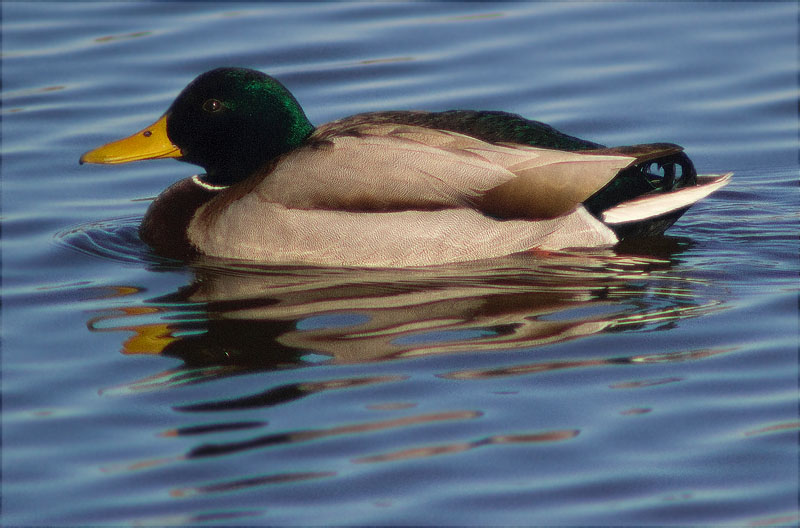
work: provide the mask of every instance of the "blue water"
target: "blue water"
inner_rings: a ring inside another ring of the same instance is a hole
[[[797,525],[798,498],[798,9],[795,3],[277,3],[2,3],[2,525],[351,525],[355,524],[516,525]],[[548,122],[568,133],[609,145],[668,141],[682,144],[701,173],[736,172],[731,184],[694,207],[660,240],[608,250],[559,253],[546,258],[516,257],[412,271],[270,268],[201,260],[190,267],[157,259],[137,238],[136,227],[152,196],[196,168],[169,160],[114,166],[78,166],[80,153],[150,124],[196,74],[219,65],[245,65],[274,74],[294,92],[315,124],[371,109],[501,109]]]

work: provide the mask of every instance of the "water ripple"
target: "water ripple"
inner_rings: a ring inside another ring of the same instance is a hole
[[[369,3],[148,3],[3,3],[2,169],[3,265],[3,523],[10,525],[171,525],[218,524],[475,525],[797,525],[797,208],[797,6],[792,3]],[[198,72],[233,63],[272,72],[291,89],[315,124],[367,110],[477,108],[517,112],[605,145],[666,141],[682,144],[701,172],[736,171],[730,186],[692,207],[664,238],[605,251],[575,252],[401,271],[264,266],[209,258],[188,265],[160,260],[137,238],[137,226],[149,199],[192,169],[170,161],[104,167],[78,166],[79,153],[151,123]]]

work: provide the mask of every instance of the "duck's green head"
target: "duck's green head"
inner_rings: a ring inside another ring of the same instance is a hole
[[[313,128],[296,99],[280,82],[258,71],[240,68],[219,68],[200,75],[183,90],[162,117],[152,125],[129,137],[103,146],[84,154],[80,163],[122,163],[130,161],[171,157],[202,166],[207,172],[206,179],[211,183],[224,185],[234,183],[247,177],[268,161],[297,147],[313,132]]]

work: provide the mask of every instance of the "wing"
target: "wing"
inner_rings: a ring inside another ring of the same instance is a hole
[[[454,132],[415,126],[390,124],[362,124],[332,133],[326,128],[312,137],[309,144],[280,159],[252,189],[263,201],[277,203],[289,208],[334,210],[356,212],[384,212],[468,207],[493,217],[536,219],[553,218],[567,213],[606,184],[623,169],[635,161],[635,156],[616,152],[592,154],[551,150],[509,143],[495,144]]]

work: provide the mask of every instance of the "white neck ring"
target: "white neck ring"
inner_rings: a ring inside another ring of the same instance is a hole
[[[228,186],[222,185],[215,185],[205,182],[201,179],[199,174],[197,174],[192,176],[192,181],[197,185],[207,190],[214,191],[219,191],[228,188]]]

